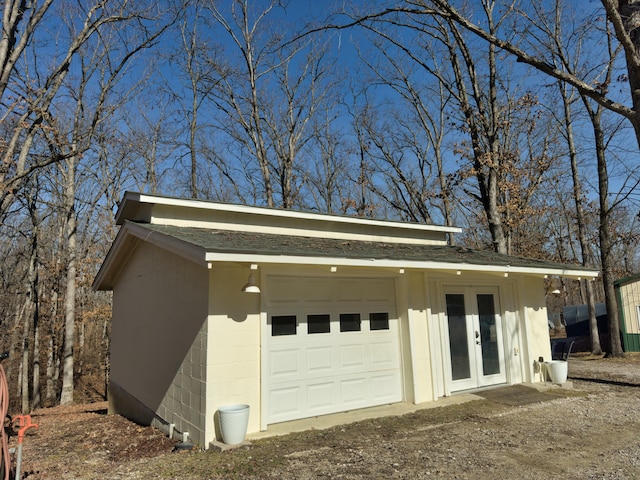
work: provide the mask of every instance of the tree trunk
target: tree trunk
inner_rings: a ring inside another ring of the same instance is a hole
[[[30,330],[27,325],[31,322],[25,319],[24,333],[25,337],[23,343],[23,348],[21,358],[20,376],[21,388],[21,414],[28,414],[29,412],[29,359],[30,341],[29,340]]]
[[[600,249],[605,297],[609,326],[611,346],[610,354],[614,357],[620,357],[624,355],[621,342],[618,309],[614,286],[614,275],[615,259],[612,242],[610,236],[610,217],[611,211],[609,205],[608,194],[609,182],[605,151],[604,133],[600,125],[601,107],[596,112],[590,111],[595,134],[599,192],[599,227]]]
[[[102,333],[102,340],[103,352],[105,352],[104,365],[104,399],[108,398],[109,377],[110,371],[110,319],[106,319],[103,324]]]
[[[610,355],[613,357],[619,357],[624,356],[621,340],[618,307],[616,299],[614,284],[615,279],[613,275],[615,259],[612,249],[612,243],[610,238],[609,225],[609,211],[607,191],[601,188],[607,188],[608,182],[606,164],[599,160],[598,161],[599,182],[601,190],[599,196],[600,204],[600,226],[599,230],[601,259],[602,265],[603,283],[607,313],[609,324],[611,347]]]
[[[485,210],[493,243],[494,250],[498,253],[507,254],[509,253],[507,246],[507,240],[505,233],[499,206],[499,194],[498,187],[497,172],[493,170],[489,173],[488,183],[486,191]]]
[[[50,326],[49,337],[47,343],[46,379],[46,391],[45,396],[47,405],[51,405],[57,396],[56,388],[54,382],[54,370],[56,351],[55,353],[56,343],[54,339],[55,335],[55,319],[57,315],[57,310],[58,296],[57,289],[54,289],[52,296],[52,309],[50,313]]]
[[[40,329],[37,313],[34,317],[33,355],[32,390],[33,388],[30,409],[33,410],[41,407],[41,396],[40,373]]]
[[[189,140],[190,150],[191,168],[190,185],[191,197],[195,199],[198,198],[197,171],[196,137],[197,129],[197,118],[198,108],[197,87],[195,84],[193,88],[192,109],[191,114],[192,116],[189,127]]]
[[[478,184],[480,200],[486,217],[494,249],[498,253],[508,254],[507,241],[501,213],[498,180],[498,171],[501,164],[498,131],[497,78],[495,45],[489,44],[488,58],[489,68],[488,93],[480,85],[480,81],[467,44],[453,22],[449,22],[449,28],[455,39],[455,43],[446,43],[456,81],[458,98],[465,118],[471,141],[474,171]],[[493,28],[492,12],[489,8],[486,12],[489,29]],[[461,65],[460,56],[466,69],[470,88],[467,88]],[[459,56],[457,49],[461,52]]]
[[[34,301],[33,296],[33,292],[30,292],[27,299],[28,307],[24,309],[26,315],[24,319],[21,357],[20,362],[20,369],[21,413],[26,414],[30,411],[29,367],[29,360],[32,343],[31,338],[31,326],[35,315],[37,315],[37,305]],[[36,261],[32,258],[31,263]],[[30,271],[29,276],[33,275]],[[29,269],[32,270],[32,265]]]
[[[37,261],[39,224],[36,211],[35,200],[33,196],[29,196],[29,208],[33,229],[31,237],[31,248],[28,272],[29,287],[26,301],[28,305],[25,309],[25,315],[23,329],[21,365],[20,369],[21,385],[21,411],[24,415],[30,412],[29,361],[31,351],[33,344],[31,336],[32,332],[32,326],[37,325],[38,311],[38,307],[39,303],[38,298],[38,263]]]
[[[47,405],[49,405],[53,402],[56,397],[56,393],[55,389],[54,380],[55,355],[55,351],[54,332],[52,332],[48,342],[48,348],[46,368],[46,395]]]
[[[66,182],[64,200],[64,211],[66,211],[67,263],[67,273],[65,299],[65,325],[63,359],[63,380],[60,401],[61,405],[73,403],[74,385],[74,360],[75,328],[75,300],[76,296],[77,246],[76,218],[75,205],[75,157],[71,156],[67,161]]]
[[[439,142],[434,146],[435,150],[435,156],[437,168],[438,181],[442,198],[442,211],[445,223],[445,225],[450,227],[454,226],[453,223],[451,202],[450,195],[450,191],[447,179],[446,173],[443,167],[443,163],[441,145],[441,141],[437,141]],[[450,245],[454,246],[456,245],[455,236],[450,233],[448,241]]]
[[[591,343],[591,351],[592,355],[601,355],[602,351],[596,313],[595,295],[593,285],[591,280],[585,278],[584,282],[586,290],[586,296],[589,314],[589,323]]]
[[[81,319],[79,323],[79,331],[77,337],[77,342],[75,368],[75,372],[80,378],[84,372],[85,356],[86,325],[81,312]]]
[[[573,132],[572,114],[570,104],[570,100],[567,96],[566,85],[559,84],[561,94],[563,101],[564,112],[565,132],[568,145],[573,185],[573,197],[576,209],[576,218],[579,242],[581,247],[582,266],[593,267],[592,262],[593,256],[590,244],[586,237],[586,223],[583,204],[582,183],[579,176],[579,172],[577,160],[577,154]],[[589,314],[589,321],[592,355],[600,355],[602,352],[595,309],[595,300],[593,287],[589,279],[585,281],[586,296]]]

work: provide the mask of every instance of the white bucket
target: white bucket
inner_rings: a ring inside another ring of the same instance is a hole
[[[223,443],[230,445],[236,445],[242,443],[245,439],[248,424],[250,407],[244,404],[235,404],[219,407],[219,412],[220,430]]]
[[[568,372],[568,362],[561,360],[554,360],[545,362],[547,372],[553,384],[561,384],[567,382]]]

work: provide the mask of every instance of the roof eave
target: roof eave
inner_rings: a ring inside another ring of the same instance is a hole
[[[306,265],[314,266],[323,265],[329,266],[389,268],[406,269],[437,270],[446,270],[458,272],[481,272],[499,274],[506,277],[510,274],[524,274],[542,276],[558,276],[575,279],[592,278],[598,277],[599,272],[595,270],[588,270],[565,268],[530,267],[505,265],[492,265],[430,261],[410,261],[386,259],[374,259],[311,256],[265,255],[234,253],[207,252],[205,258],[207,263],[222,262],[237,262],[257,264]]]
[[[202,266],[206,266],[205,251],[202,247],[194,245],[171,236],[165,235],[148,229],[143,226],[130,221],[125,221],[117,235],[98,272],[92,285],[93,290],[112,290],[117,277],[124,264],[138,244],[138,239],[173,253]]]

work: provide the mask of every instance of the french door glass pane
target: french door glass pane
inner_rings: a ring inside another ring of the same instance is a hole
[[[451,359],[452,380],[457,380],[470,378],[470,367],[465,307],[463,294],[446,294],[446,306],[448,322]]]
[[[482,354],[483,374],[486,376],[500,373],[500,366],[498,348],[498,342],[496,328],[496,319],[494,303],[494,296],[491,294],[477,294],[478,311],[480,326],[480,334],[482,350]]]

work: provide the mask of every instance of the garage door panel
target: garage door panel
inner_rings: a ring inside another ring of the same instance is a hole
[[[284,378],[291,377],[299,377],[301,374],[300,350],[296,348],[293,348],[285,350],[272,351],[270,355],[270,377],[276,381],[280,381]]]
[[[379,341],[370,345],[371,355],[371,365],[378,369],[383,368],[394,368],[398,366],[398,351],[394,344],[388,341]]]
[[[339,302],[353,302],[357,303],[361,301],[362,297],[362,281],[358,279],[339,279],[337,282],[337,291],[336,300]]]
[[[371,377],[372,392],[375,398],[386,401],[380,403],[390,403],[400,401],[399,394],[401,386],[400,381],[398,376],[391,373],[380,373]]]
[[[319,303],[326,303],[331,301],[332,295],[332,286],[324,279],[317,279],[305,284],[304,291],[304,300],[308,302]]]
[[[345,379],[340,382],[340,391],[342,403],[346,408],[359,408],[365,404],[368,397],[369,397],[367,389],[367,379],[363,377]]]
[[[367,287],[364,291],[364,300],[371,303],[381,303],[388,304],[394,302],[395,294],[394,290],[389,287],[389,283],[387,279],[370,279],[367,283]]]
[[[327,375],[334,371],[334,365],[333,358],[334,348],[330,346],[323,346],[319,347],[310,347],[306,350],[307,366],[307,373],[311,375]]]
[[[366,364],[365,357],[365,346],[361,344],[353,344],[351,345],[344,345],[340,347],[340,368],[350,370],[361,368],[364,368]]]
[[[284,277],[275,277],[270,280],[270,293],[273,293],[270,297],[270,303],[275,304],[298,303],[302,297],[304,298],[302,286],[296,279]]]
[[[308,408],[311,413],[319,414],[329,410],[336,404],[336,387],[334,379],[323,383],[310,384],[307,388],[308,396]]]
[[[292,386],[273,389],[270,393],[269,398],[271,409],[270,416],[275,419],[279,418],[284,419],[293,417],[300,414],[300,407],[303,403],[302,386],[293,387]]]

